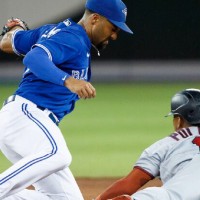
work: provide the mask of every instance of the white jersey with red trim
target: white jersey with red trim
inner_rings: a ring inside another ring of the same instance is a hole
[[[146,149],[145,149],[135,165],[135,167],[141,168],[143,170],[155,177],[159,175],[163,183],[167,182],[170,179],[185,166],[188,162],[192,160],[194,156],[199,152],[199,147],[193,143],[193,139],[200,137],[200,127],[195,127],[184,128],[178,131],[173,133],[167,137],[158,141]]]

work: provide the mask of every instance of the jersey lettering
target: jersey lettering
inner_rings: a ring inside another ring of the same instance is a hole
[[[82,80],[87,80],[88,76],[88,68],[84,69],[83,68],[80,78]]]
[[[170,135],[170,137],[176,140],[177,141],[181,140],[179,139],[184,139],[188,137],[192,136],[192,134],[189,128],[185,129],[183,129]]]
[[[58,33],[61,29],[58,29],[55,27],[50,31],[48,32],[47,30],[42,36],[42,37],[47,38],[49,38]]]
[[[72,77],[76,79],[83,80],[87,80],[88,76],[88,68],[84,69],[81,70],[81,71],[76,70],[72,70]]]

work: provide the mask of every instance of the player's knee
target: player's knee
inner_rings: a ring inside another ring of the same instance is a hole
[[[46,152],[42,152],[44,153],[42,154],[49,155],[51,156],[49,157],[52,161],[53,165],[49,166],[49,170],[51,168],[52,172],[53,171],[57,170],[55,171],[61,170],[67,167],[69,167],[72,161],[72,157],[71,154],[66,146],[57,146],[57,147],[53,152],[52,148],[49,148],[44,151]]]
[[[66,153],[68,154],[63,155],[62,159],[63,157],[63,167],[66,168],[64,167],[69,167],[72,161],[72,155],[70,153]]]
[[[70,152],[69,151],[67,152],[58,152],[57,156],[59,168],[62,169],[63,169],[70,166],[70,165],[72,161],[72,157]]]

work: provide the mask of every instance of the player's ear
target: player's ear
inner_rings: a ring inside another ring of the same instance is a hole
[[[100,17],[100,15],[96,13],[93,13],[92,16],[92,24],[94,24],[99,21]]]
[[[189,126],[188,122],[182,117],[177,115],[175,117],[174,115],[173,125],[174,123],[174,128],[176,131],[181,129],[184,128],[188,127]]]
[[[184,127],[184,119],[181,117],[177,115],[175,117],[174,115],[173,123],[175,131],[176,131]]]

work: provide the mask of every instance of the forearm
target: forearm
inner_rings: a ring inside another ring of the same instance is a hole
[[[152,178],[153,177],[139,169],[135,168],[127,175],[127,176],[117,181],[109,187],[102,193],[100,194],[96,200],[105,200],[110,199],[117,196],[125,194],[131,195],[141,188],[143,186],[149,181],[152,179]]]
[[[137,187],[132,188],[130,185],[129,181],[128,183],[124,178],[119,180],[109,187],[101,194],[95,199],[98,200],[104,200],[111,199],[117,196],[121,195],[126,194],[130,195],[136,192],[139,188]]]
[[[15,27],[10,31],[4,35],[0,42],[0,48],[3,52],[13,54],[15,53],[13,49],[12,43],[12,39],[13,35],[14,34],[16,30],[23,30],[21,27],[17,26]]]
[[[51,82],[55,84],[64,86],[65,85],[65,81],[70,75],[63,71],[58,68],[49,58],[47,54],[44,50],[39,47],[36,47],[28,53],[27,54],[24,59],[23,62],[26,67],[30,69],[30,71],[34,74],[39,78],[43,80]]]
[[[96,200],[105,200],[113,198],[117,196],[125,194],[132,195],[134,193],[144,185],[144,183],[137,183],[137,180],[131,182],[126,179],[128,178],[122,178],[109,187],[100,195],[98,197]]]

